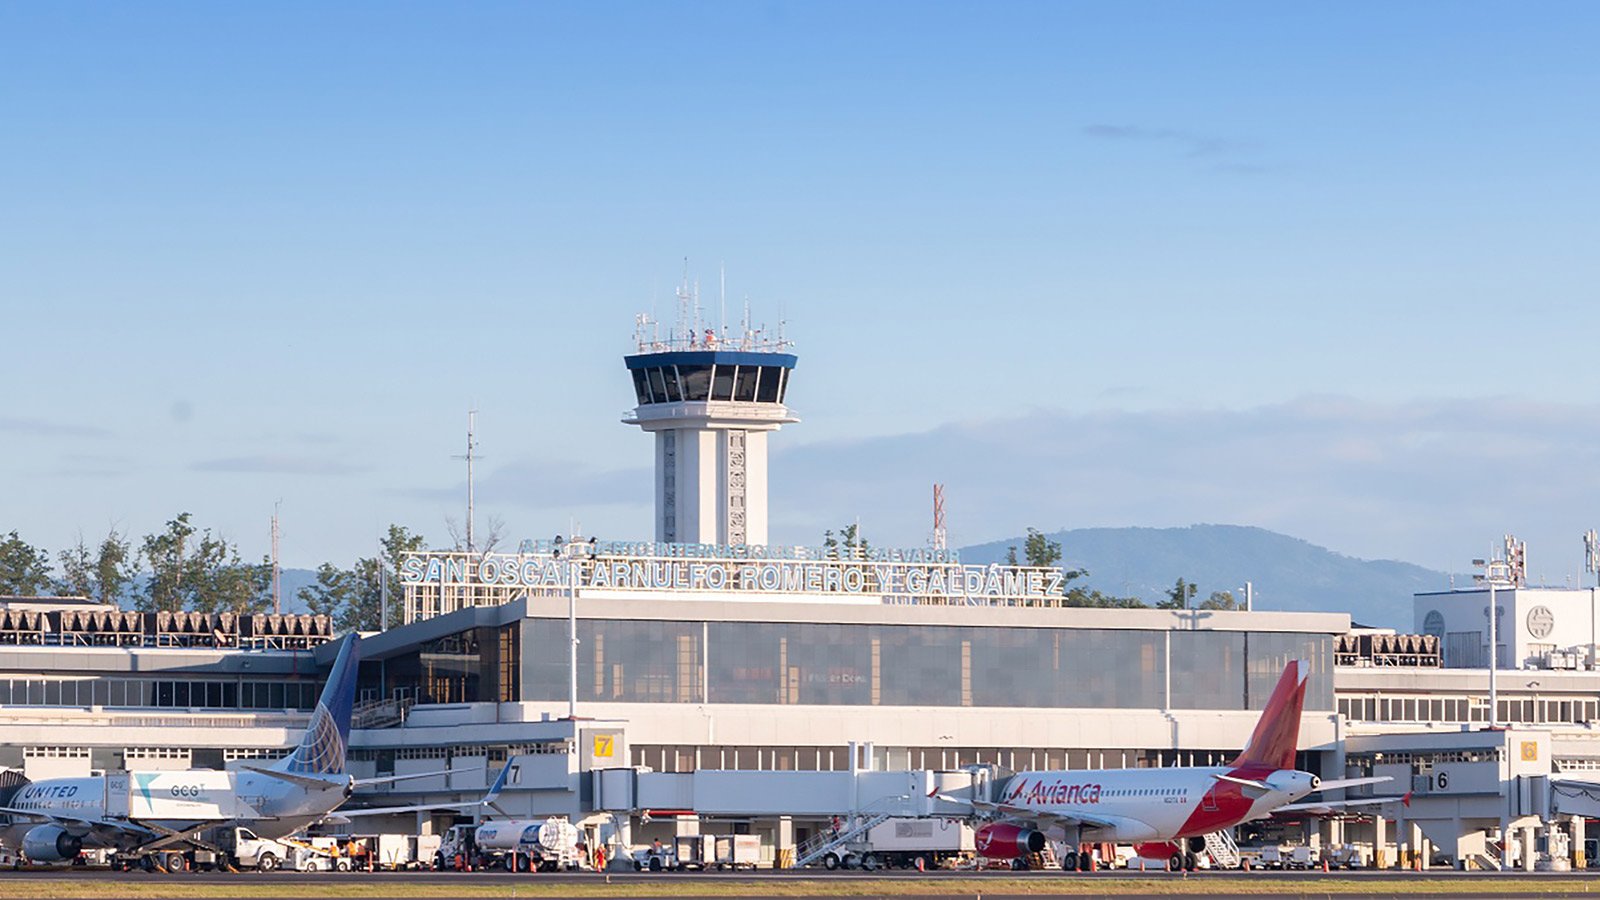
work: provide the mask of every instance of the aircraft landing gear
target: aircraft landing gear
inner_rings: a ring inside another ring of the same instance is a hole
[[[1061,868],[1065,871],[1076,871],[1079,866],[1079,854],[1074,850],[1069,849],[1063,852],[1061,859]]]

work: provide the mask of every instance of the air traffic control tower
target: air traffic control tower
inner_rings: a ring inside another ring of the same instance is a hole
[[[703,326],[694,294],[686,287],[678,292],[679,320],[663,339],[657,322],[643,314],[636,319],[636,353],[624,358],[634,384],[638,406],[622,419],[655,435],[655,539],[659,542],[739,545],[768,543],[767,436],[785,424],[799,421],[784,404],[789,377],[798,360],[780,331],[773,337],[749,326],[748,313],[737,335]]]

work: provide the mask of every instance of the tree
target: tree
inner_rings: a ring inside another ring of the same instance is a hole
[[[189,544],[197,530],[190,524],[190,513],[185,512],[168,522],[165,532],[144,536],[139,553],[152,572],[137,600],[137,607],[143,611],[177,611],[186,608],[194,590],[194,563]]]
[[[1190,602],[1195,596],[1198,590],[1196,585],[1188,583],[1180,576],[1172,588],[1166,591],[1167,598],[1156,606],[1160,609],[1188,609]]]
[[[196,574],[198,583],[192,607],[195,611],[213,613],[227,612],[242,615],[272,611],[273,606],[271,592],[272,566],[270,557],[264,557],[259,564],[244,563],[239,557],[236,550],[224,540],[212,538],[208,531],[202,542],[200,555],[201,565]]]
[[[256,565],[241,561],[235,546],[208,530],[201,532],[190,522],[191,513],[185,512],[167,523],[166,531],[144,537],[140,554],[149,567],[151,575],[138,599],[138,608],[147,611],[179,611],[253,613],[270,609],[271,564],[269,558]]]
[[[325,615],[337,620],[351,603],[356,593],[355,575],[349,570],[340,568],[324,561],[317,570],[315,584],[300,589],[296,596],[316,615]]]
[[[49,593],[55,584],[50,576],[52,567],[48,553],[27,543],[20,538],[18,531],[14,530],[0,540],[0,595],[35,596]]]
[[[1062,548],[1060,543],[1049,539],[1037,529],[1029,527],[1024,544],[1024,556],[1029,567],[1054,567],[1062,560]]]
[[[391,524],[381,541],[381,553],[375,557],[358,559],[349,573],[351,589],[342,610],[336,618],[336,625],[341,628],[370,631],[381,629],[383,620],[383,596],[388,595],[388,622],[398,624],[403,610],[403,597],[398,576],[399,561],[403,555],[427,549],[423,536],[410,533],[405,527]]]
[[[86,544],[81,534],[73,547],[59,553],[58,558],[62,571],[60,590],[65,594],[85,596],[105,604],[119,604],[134,581],[134,557],[131,545],[125,537],[112,528],[96,550],[91,550]]]
[[[1232,593],[1228,591],[1215,591],[1204,601],[1200,605],[1200,609],[1213,610],[1238,610],[1242,608],[1235,599]]]

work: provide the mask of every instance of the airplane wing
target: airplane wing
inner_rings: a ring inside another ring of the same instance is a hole
[[[465,810],[485,806],[484,800],[457,803],[424,804],[400,807],[367,808],[359,809],[340,809],[333,812],[324,821],[336,822],[340,819],[346,819],[411,812],[445,810]]]
[[[1373,777],[1352,778],[1327,781],[1323,781],[1313,790],[1317,792],[1343,789],[1353,787],[1387,782],[1393,780],[1392,776],[1377,776]]]
[[[1338,801],[1316,801],[1291,804],[1279,807],[1271,811],[1272,815],[1287,812],[1311,812],[1323,814],[1331,814],[1338,810],[1361,806],[1371,806],[1397,802],[1409,807],[1412,794],[1409,792],[1401,796],[1372,797]]]
[[[1113,828],[1121,824],[1121,820],[1074,811],[1070,813],[1054,813],[1002,803],[953,797],[948,795],[936,794],[937,799],[970,806],[978,813],[987,817],[1001,817],[1027,820],[1046,827],[1053,825]]]
[[[326,790],[342,786],[340,782],[331,777],[307,775],[253,766],[240,766],[243,770],[310,789],[321,790]]]
[[[94,833],[103,837],[107,832],[119,835],[152,836],[156,833],[130,820],[83,818],[47,811],[6,807],[0,807],[0,812],[13,817],[21,816],[37,822],[60,825],[77,833]]]
[[[354,783],[357,787],[431,777],[444,776],[455,774],[463,774],[462,770],[445,769],[428,772],[424,772],[368,778],[357,778]]]

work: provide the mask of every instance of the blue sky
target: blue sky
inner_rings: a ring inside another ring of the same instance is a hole
[[[878,543],[916,545],[926,540],[929,481],[948,483],[952,541],[973,543],[1040,528],[1232,522],[1276,529],[1348,553],[1458,569],[1509,530],[1530,540],[1530,568],[1558,582],[1581,568],[1580,531],[1600,523],[1595,446],[1600,122],[1600,9],[1591,4],[1406,3],[6,4],[0,10],[0,297],[8,339],[0,365],[0,527],[53,550],[112,527],[144,535],[184,509],[259,556],[281,500],[286,563],[349,562],[391,521],[444,541],[446,516],[462,517],[465,410],[479,407],[480,515],[499,515],[514,538],[583,529],[607,537],[649,537],[649,440],[616,420],[632,401],[621,361],[637,311],[666,312],[686,259],[710,298],[723,265],[733,309],[749,298],[758,321],[786,320],[801,359],[790,400],[803,419],[773,441],[773,539],[814,544],[822,528],[858,518]]]

